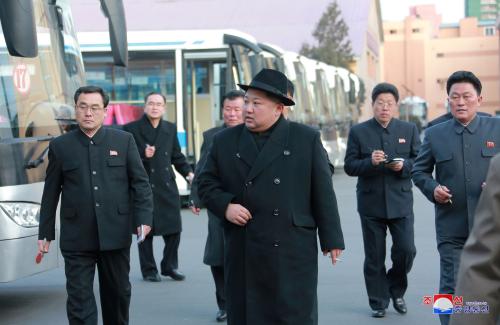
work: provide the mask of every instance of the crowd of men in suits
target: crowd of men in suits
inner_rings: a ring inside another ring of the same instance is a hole
[[[79,128],[54,139],[49,146],[49,162],[41,207],[38,246],[41,254],[46,253],[55,235],[56,209],[61,195],[60,248],[64,258],[67,283],[67,311],[69,324],[97,324],[97,309],[93,289],[94,273],[98,268],[103,324],[127,324],[131,292],[129,279],[131,231],[140,236],[139,255],[143,280],[158,282],[163,274],[181,282],[186,277],[178,269],[178,249],[182,230],[177,186],[172,166],[192,184],[191,209],[196,215],[206,206],[209,218],[204,263],[210,266],[216,287],[217,321],[226,321],[231,325],[317,325],[318,237],[321,251],[334,265],[345,248],[329,161],[318,132],[304,125],[287,120],[286,111],[294,104],[292,83],[279,71],[263,68],[248,85],[238,85],[244,91],[231,91],[223,99],[223,125],[206,131],[199,161],[194,173],[181,152],[175,125],[162,119],[167,101],[162,93],[152,92],[145,97],[144,117],[125,126],[124,131],[102,127],[109,98],[101,88],[91,86],[81,87],[74,95],[76,118]],[[415,255],[412,181],[435,206],[437,240],[441,266],[439,293],[462,294],[465,299],[489,299],[491,313],[478,318],[486,324],[498,316],[500,203],[500,158],[492,159],[500,150],[500,120],[476,114],[481,102],[481,81],[470,71],[457,71],[448,78],[447,91],[451,117],[427,129],[422,144],[415,125],[396,118],[399,96],[397,88],[389,83],[379,83],[372,91],[373,118],[352,127],[349,136],[344,168],[347,174],[358,178],[356,190],[365,253],[364,276],[372,317],[383,318],[391,299],[395,310],[404,315],[408,309],[404,297]],[[153,254],[153,236],[162,236],[165,246],[159,272]],[[387,272],[385,264],[387,228],[392,236],[391,267]],[[454,316],[451,323],[464,324],[472,318]],[[450,315],[439,315],[442,325],[450,322]]]

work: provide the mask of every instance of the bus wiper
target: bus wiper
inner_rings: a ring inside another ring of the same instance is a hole
[[[49,148],[48,145],[37,158],[33,160],[28,161],[24,166],[25,169],[29,169],[36,168],[43,163],[48,152]],[[53,136],[48,136],[44,137],[40,137],[38,140],[39,142],[44,141],[49,141],[56,137]]]

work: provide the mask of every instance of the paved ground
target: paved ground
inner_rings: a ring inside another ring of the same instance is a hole
[[[343,260],[338,266],[332,267],[327,258],[320,257],[320,268],[318,292],[320,325],[339,324],[439,324],[437,317],[432,314],[432,308],[422,304],[422,296],[436,294],[439,272],[439,260],[435,246],[434,215],[432,205],[416,190],[414,194],[415,224],[417,255],[409,280],[409,288],[406,296],[409,312],[404,316],[397,314],[391,306],[384,320],[371,318],[362,275],[363,255],[362,241],[359,217],[356,211],[355,179],[338,172],[334,177],[334,185],[338,199],[347,250],[343,256]],[[142,280],[138,266],[138,257],[134,242],[131,256],[132,268],[130,277],[133,289],[130,316],[130,324],[158,324],[191,325],[216,324],[214,319],[216,308],[213,283],[209,268],[202,263],[203,250],[206,236],[207,221],[205,213],[197,217],[185,209],[182,214],[184,231],[182,237],[180,251],[180,267],[187,277],[185,282],[176,282],[166,279],[160,283],[149,283]],[[0,285],[0,324],[6,325],[57,324],[67,324],[65,309],[65,281],[63,268],[55,270],[10,283]],[[160,239],[155,239],[156,256],[159,256],[162,248]],[[391,265],[388,257],[386,265]]]

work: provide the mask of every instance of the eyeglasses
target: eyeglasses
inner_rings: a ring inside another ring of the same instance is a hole
[[[163,107],[165,104],[161,102],[147,102],[146,105],[149,106]]]
[[[85,104],[80,104],[76,106],[77,109],[82,112],[86,112],[90,109],[91,112],[93,113],[97,113],[104,110],[104,107],[102,107],[98,105],[93,105],[89,106]]]
[[[379,107],[383,107],[388,106],[386,107],[391,108],[397,105],[396,104],[396,103],[392,101],[387,102],[381,101],[377,101],[376,100],[375,105]]]

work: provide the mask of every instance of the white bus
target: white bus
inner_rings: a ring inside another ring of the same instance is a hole
[[[17,0],[0,2],[0,76],[0,256],[0,282],[7,282],[57,267],[59,256],[57,249],[51,250],[39,265],[34,262],[37,251],[39,212],[47,161],[48,144],[50,140],[74,127],[73,93],[85,80],[82,58],[77,41],[68,1]],[[126,35],[123,31],[125,25],[124,21],[115,21],[111,24],[114,31],[116,40],[122,40],[119,51],[115,51],[117,62],[126,63]],[[106,14],[121,12],[123,17],[123,7],[120,1],[102,0],[103,9]],[[53,246],[58,247],[57,237]]]

